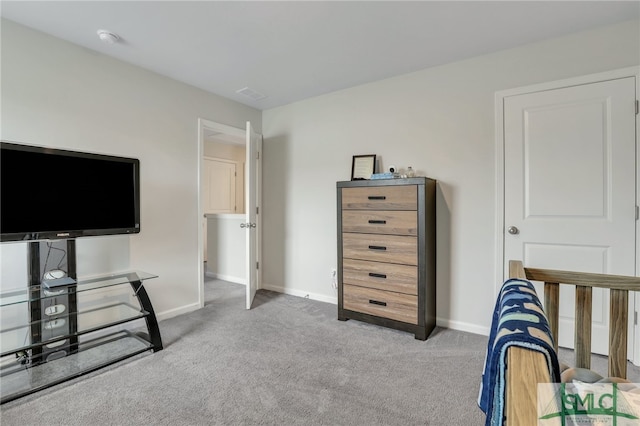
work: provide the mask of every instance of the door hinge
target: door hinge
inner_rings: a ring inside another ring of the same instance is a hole
[[[256,269],[259,269],[259,262],[256,262]]]
[[[640,218],[640,208],[637,204],[635,207],[635,216],[636,220],[639,220]]]
[[[637,101],[636,99],[635,104],[636,115],[638,115],[640,111],[640,103],[638,99]]]
[[[638,313],[636,310],[634,313],[634,325],[638,325]]]
[[[256,159],[260,159],[260,151],[257,151],[256,154]]]
[[[256,209],[256,214],[259,214],[259,206],[257,206]]]

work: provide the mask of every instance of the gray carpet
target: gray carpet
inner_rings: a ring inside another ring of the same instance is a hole
[[[165,349],[155,354],[146,354],[43,391],[0,406],[1,425],[369,425],[483,425],[484,416],[476,404],[487,339],[483,336],[437,328],[426,342],[417,341],[409,334],[354,321],[339,322],[335,305],[259,290],[252,311],[244,310],[244,286],[209,280],[206,284],[206,306],[201,310],[160,322]],[[639,369],[634,367],[631,374],[638,374]]]
[[[431,338],[425,342],[418,341],[410,334],[353,321],[339,322],[336,305],[260,290],[251,311],[244,310],[244,286],[211,280],[206,285],[206,306],[201,310],[160,322],[165,349],[155,354],[148,354],[0,406],[2,425],[273,425],[482,425],[485,419],[476,402],[487,337],[437,328]]]

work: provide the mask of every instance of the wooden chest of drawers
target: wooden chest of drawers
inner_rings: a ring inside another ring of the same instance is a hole
[[[425,340],[435,326],[435,180],[427,178],[400,179],[337,182],[338,230],[338,320],[354,319],[414,333],[416,339]]]

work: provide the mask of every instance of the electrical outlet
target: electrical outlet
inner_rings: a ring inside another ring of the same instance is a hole
[[[331,282],[332,288],[337,289],[337,272],[335,268],[332,268],[330,272]]]

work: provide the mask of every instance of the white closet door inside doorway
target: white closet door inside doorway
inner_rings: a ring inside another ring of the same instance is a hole
[[[209,213],[236,213],[236,164],[233,162],[210,158],[204,158],[203,196],[205,214]]]

